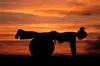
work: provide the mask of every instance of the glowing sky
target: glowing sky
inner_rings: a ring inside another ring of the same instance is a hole
[[[41,32],[45,32],[49,31],[56,30],[60,32],[67,31],[76,31],[78,30],[80,26],[85,26],[88,33],[94,33],[97,37],[100,32],[100,0],[0,0],[0,39],[13,39],[14,34],[16,33],[16,30],[20,28],[26,30],[36,31]]]

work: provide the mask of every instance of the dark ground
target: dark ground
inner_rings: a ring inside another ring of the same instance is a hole
[[[9,64],[10,63],[10,64],[15,64],[13,66],[16,66],[16,64],[27,64],[28,62],[29,64],[31,63],[31,64],[34,64],[34,63],[36,64],[35,62],[38,62],[39,65],[39,62],[43,62],[46,63],[48,60],[50,64],[53,61],[54,63],[57,61],[57,63],[65,61],[65,64],[71,62],[73,64],[72,62],[74,62],[74,63],[77,62],[77,59],[78,61],[83,62],[83,63],[88,60],[87,59],[89,59],[90,61],[94,61],[95,58],[97,60],[98,59],[98,62],[100,58],[100,55],[77,55],[74,57],[73,56],[63,55],[62,54],[55,54],[54,56],[51,57],[50,55],[49,57],[35,57],[35,56],[29,56],[29,55],[0,55],[0,64]],[[53,59],[52,57],[54,57]],[[59,57],[57,58],[57,57]],[[78,63],[80,63],[78,62]],[[84,62],[83,61],[84,61]],[[28,65],[29,66],[29,65]]]

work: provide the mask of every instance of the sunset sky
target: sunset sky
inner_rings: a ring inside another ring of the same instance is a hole
[[[29,31],[45,32],[49,32],[50,31],[55,30],[59,32],[63,32],[72,31],[76,32],[81,26],[85,26],[86,28],[86,30],[92,38],[98,38],[100,37],[99,33],[100,35],[100,0],[0,0],[0,40],[5,40],[14,39],[14,36],[16,32],[19,28],[22,29]]]

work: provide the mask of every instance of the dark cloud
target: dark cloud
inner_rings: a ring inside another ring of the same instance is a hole
[[[20,4],[24,2],[24,0],[8,0],[10,1],[6,0],[0,0],[0,8],[16,8],[23,5]]]
[[[86,38],[90,39],[88,38],[97,39],[100,37],[100,32],[91,32],[93,33],[88,33],[88,37]]]
[[[13,34],[2,34],[4,33],[0,34],[0,39],[6,38],[10,38],[15,35]]]
[[[92,15],[92,13],[88,12],[84,12],[80,14],[83,15],[87,15],[85,16]]]
[[[41,14],[41,12],[51,14],[64,15],[64,16],[73,15],[85,15],[83,16],[87,15],[86,16],[90,15],[94,15],[95,14],[100,15],[100,5],[86,6],[85,7],[81,9],[82,3],[81,6],[80,4],[78,8],[78,6],[74,6],[73,4],[72,8],[73,6],[72,10],[71,11],[64,9],[66,10],[57,9],[59,10],[55,9],[47,9],[43,10],[45,9],[37,10],[36,11],[36,12],[40,12]],[[75,7],[81,10],[78,11],[77,9],[73,9]],[[85,5],[84,3],[83,6]],[[67,7],[66,6],[66,8],[67,8]]]
[[[64,10],[55,10],[51,9],[45,10],[36,10],[36,12],[38,12],[42,13],[43,11],[43,13],[52,14],[62,15],[66,16],[71,15],[84,15],[88,16],[89,15],[100,14],[100,7],[89,7],[91,8],[87,8],[81,11],[74,10],[70,11]]]
[[[100,5],[94,5],[96,6],[91,6],[84,9],[83,11],[83,15],[89,15],[96,14],[100,14]]]
[[[0,12],[0,24],[22,24],[26,23],[24,24],[32,23],[36,23],[36,19],[35,21],[36,15],[26,14],[22,13],[18,13],[4,12]]]
[[[100,37],[100,32],[95,32],[91,33],[88,33],[89,36],[95,36]]]
[[[0,0],[0,2],[15,2],[13,3],[18,2],[24,2],[24,0],[8,0],[10,1],[6,0]]]
[[[89,25],[87,26],[95,28],[100,29],[100,25]]]
[[[99,53],[100,49],[100,38],[97,39],[99,40],[91,41],[87,41],[88,47],[85,49],[87,50],[89,54],[96,55],[100,55],[100,51]]]

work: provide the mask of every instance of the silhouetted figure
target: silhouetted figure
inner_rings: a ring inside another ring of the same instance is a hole
[[[40,33],[29,31],[18,30],[16,36],[15,37],[17,40],[19,36],[21,40],[22,39],[26,39],[35,38],[31,41],[30,45],[29,49],[30,49],[31,54],[35,56],[48,56],[52,55],[52,54],[54,50],[54,44],[53,39],[55,41],[56,40],[60,42],[58,43],[66,42],[66,41],[70,42],[70,46],[71,50],[73,56],[76,56],[76,37],[78,37],[78,39],[82,39],[81,40],[87,37],[87,33],[85,32],[85,28],[83,27],[81,27],[79,31],[77,33],[73,32],[69,32],[59,33],[55,31],[48,32],[42,33]]]
[[[66,32],[57,34],[56,39],[57,40],[60,42],[58,43],[67,42],[65,41],[70,42],[70,46],[71,50],[73,56],[76,56],[76,37],[80,40],[81,40],[87,37],[87,33],[85,32],[85,28],[83,27],[81,27],[79,31],[77,33],[75,32]]]

